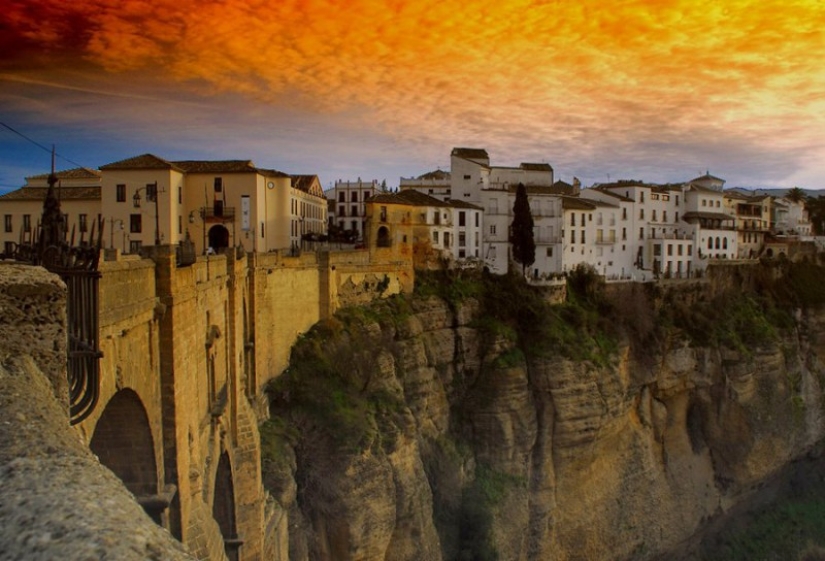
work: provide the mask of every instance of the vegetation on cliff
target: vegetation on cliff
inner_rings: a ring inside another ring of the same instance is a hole
[[[825,305],[824,267],[816,263],[777,261],[749,267],[730,267],[699,280],[605,285],[592,269],[580,267],[568,274],[566,291],[529,286],[520,276],[494,276],[468,271],[417,273],[416,291],[357,308],[345,309],[303,335],[293,348],[289,369],[270,384],[271,420],[262,426],[264,478],[274,495],[288,497],[293,489],[305,540],[313,540],[313,520],[343,518],[348,513],[336,506],[341,487],[365,460],[396,463],[399,449],[412,443],[418,447],[431,494],[433,515],[443,559],[492,561],[501,557],[493,537],[495,520],[501,521],[505,496],[529,493],[530,485],[523,477],[496,466],[478,447],[479,414],[499,397],[507,372],[561,359],[605,369],[614,368],[622,351],[629,351],[640,364],[662,354],[673,340],[687,340],[696,347],[731,351],[748,360],[762,347],[775,345],[798,325],[796,313]],[[420,332],[419,319],[439,314],[448,302],[453,318],[468,318],[462,327],[478,336],[478,357],[461,366],[438,364],[428,355],[416,360],[409,355],[426,352],[408,343],[401,349],[398,342]],[[694,395],[687,417],[693,454],[700,454],[721,437],[715,426],[703,427],[704,418],[716,409]],[[426,417],[434,405],[420,373],[404,370],[417,361],[432,369],[448,391],[449,423]],[[804,409],[798,379],[786,381],[798,407]],[[730,418],[747,425],[745,413],[733,408]],[[717,482],[722,490],[728,484],[726,471]],[[738,448],[730,452],[733,464],[740,459]],[[603,401],[601,381],[594,389]],[[431,425],[449,426],[442,434]],[[428,305],[431,301],[442,302],[439,309]]]

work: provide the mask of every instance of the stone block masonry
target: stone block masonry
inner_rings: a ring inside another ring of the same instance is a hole
[[[178,268],[172,248],[160,245],[147,259],[118,256],[102,263],[100,288],[101,374],[101,401],[93,415],[76,427],[104,463],[119,476],[144,505],[154,505],[153,517],[201,559],[259,560],[275,550],[285,560],[287,553],[283,540],[289,520],[267,508],[267,496],[261,484],[259,423],[268,416],[264,387],[287,367],[291,347],[299,335],[343,305],[356,305],[412,288],[412,263],[378,262],[366,251],[292,255],[278,253],[248,254],[231,252],[200,257],[192,266]],[[131,466],[117,460],[125,448],[139,458]]]

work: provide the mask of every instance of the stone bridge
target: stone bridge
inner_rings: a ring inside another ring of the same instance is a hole
[[[165,528],[198,559],[288,559],[286,517],[268,497],[261,483],[259,424],[267,416],[265,385],[286,367],[294,338],[342,305],[358,303],[412,288],[412,264],[378,263],[365,251],[287,256],[276,254],[233,254],[201,256],[193,265],[178,268],[173,247],[159,246],[146,259],[110,254],[100,264],[99,339],[102,353],[99,403],[91,415],[73,428],[102,463],[121,480],[154,523]],[[55,374],[54,353],[32,357],[50,377],[60,400],[66,384]],[[42,338],[48,348],[57,348],[66,331],[58,329]],[[37,354],[35,348],[17,350]]]

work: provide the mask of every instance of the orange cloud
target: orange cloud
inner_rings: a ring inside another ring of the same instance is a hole
[[[0,20],[26,46],[20,57],[73,52],[108,72],[127,76],[149,70],[180,86],[222,92],[238,92],[269,103],[308,107],[327,112],[360,111],[377,129],[444,142],[498,138],[503,146],[526,140],[542,145],[581,146],[627,146],[635,138],[723,133],[736,141],[753,142],[781,128],[822,147],[824,73],[821,62],[825,57],[825,8],[820,1],[584,0],[575,3],[555,0],[416,0],[241,0],[203,2],[199,0],[41,0],[35,8],[13,1]]]

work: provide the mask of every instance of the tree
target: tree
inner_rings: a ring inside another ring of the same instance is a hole
[[[785,198],[793,202],[798,203],[805,201],[807,197],[806,196],[805,191],[798,187],[794,187],[786,193]]]
[[[526,188],[521,182],[517,188],[515,201],[513,209],[514,217],[511,226],[511,233],[510,242],[512,246],[513,255],[513,259],[522,265],[522,274],[524,275],[527,267],[531,266],[535,261],[535,243],[533,229],[534,223],[529,204]]]

